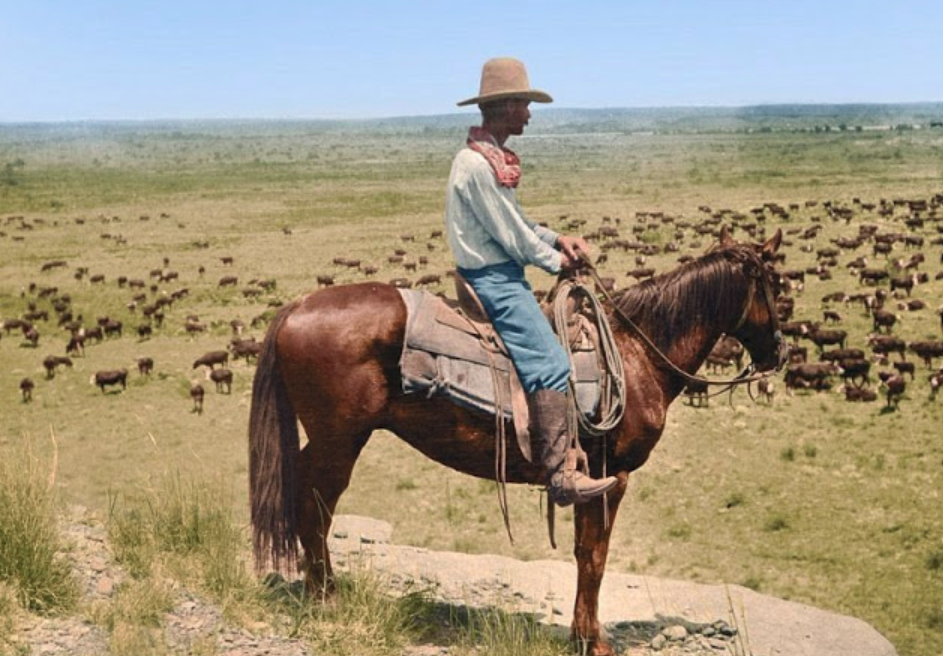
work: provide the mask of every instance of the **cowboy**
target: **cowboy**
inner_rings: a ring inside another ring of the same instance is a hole
[[[533,450],[552,501],[561,506],[583,503],[606,492],[617,484],[616,478],[594,479],[577,470],[575,444],[567,429],[569,360],[540,308],[525,277],[524,266],[535,265],[552,274],[579,267],[581,253],[589,250],[583,238],[563,236],[525,217],[515,192],[521,177],[520,159],[503,145],[511,135],[521,135],[530,117],[529,102],[552,103],[548,93],[531,88],[524,64],[513,58],[494,58],[483,64],[479,95],[457,103],[461,106],[477,104],[482,114],[482,125],[470,128],[465,148],[460,150],[453,161],[447,191],[445,219],[448,240],[460,273],[475,291],[509,353],[527,396]]]

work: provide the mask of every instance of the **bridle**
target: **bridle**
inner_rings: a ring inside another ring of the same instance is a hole
[[[612,306],[615,316],[628,328],[637,335],[644,345],[662,361],[670,371],[682,378],[688,383],[711,386],[723,386],[719,393],[740,385],[749,384],[768,377],[771,373],[765,372],[757,373],[755,367],[752,363],[731,380],[712,380],[687,373],[672,362],[619,306],[603,284],[596,268],[584,253],[580,257],[597,287],[608,303]],[[774,340],[777,350],[777,372],[786,360],[787,344],[781,331],[768,268],[755,253],[749,252],[748,259],[753,260],[754,272],[745,272],[749,277],[749,287],[743,312],[734,330],[734,333],[745,324],[755,299],[758,279],[774,333]]]

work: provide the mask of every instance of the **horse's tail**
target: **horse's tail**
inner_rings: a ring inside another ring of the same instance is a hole
[[[276,571],[291,570],[298,562],[297,515],[297,481],[296,471],[300,449],[296,415],[286,391],[280,372],[276,347],[277,335],[285,321],[298,306],[297,301],[281,308],[268,329],[258,361],[254,379],[249,424],[249,478],[253,547],[256,569],[261,572],[268,564]]]

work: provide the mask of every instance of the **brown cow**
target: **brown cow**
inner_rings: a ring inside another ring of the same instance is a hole
[[[26,377],[21,380],[19,387],[22,395],[22,399],[24,403],[28,403],[32,401],[32,392],[35,386],[34,382],[30,378]]]
[[[759,380],[757,384],[758,391],[768,404],[772,405],[775,392],[775,388],[772,379],[768,377],[764,377]]]
[[[69,368],[73,368],[73,362],[69,357],[64,356],[48,355],[43,361],[43,365],[46,371],[46,376],[48,380],[54,378],[57,367],[61,365]]]
[[[198,383],[192,383],[190,390],[190,396],[194,403],[193,412],[201,415],[203,411],[203,404],[205,393],[204,387]]]
[[[126,389],[127,385],[127,369],[122,368],[117,370],[104,370],[96,372],[93,376],[90,382],[99,387],[104,395],[106,386],[121,384],[122,389]]]
[[[140,375],[148,375],[152,372],[154,365],[154,360],[150,357],[142,357],[137,358],[136,362]]]
[[[229,352],[224,350],[219,351],[211,351],[206,353],[195,361],[192,368],[195,369],[202,365],[208,366],[210,369],[214,369],[216,364],[223,365],[227,365],[229,357]]]
[[[222,367],[219,369],[213,369],[207,372],[206,375],[207,379],[211,380],[215,383],[217,393],[221,393],[225,390],[225,394],[230,394],[233,378],[233,372],[230,370]]]
[[[906,389],[906,383],[902,375],[898,373],[894,373],[886,378],[883,382],[887,399],[886,409],[899,410],[899,403]]]
[[[707,407],[709,403],[708,388],[707,383],[699,380],[690,380],[684,389],[684,393],[688,398],[692,407]]]
[[[928,368],[932,368],[932,364],[933,358],[943,356],[943,342],[939,341],[917,341],[909,343],[908,348],[920,357]]]

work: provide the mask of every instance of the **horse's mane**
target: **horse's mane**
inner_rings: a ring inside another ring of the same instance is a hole
[[[757,258],[748,246],[737,245],[715,250],[654,278],[628,288],[616,296],[617,307],[627,315],[659,345],[669,344],[672,339],[689,331],[693,324],[716,324],[718,317],[729,317],[741,312],[743,295],[749,282],[738,262]]]

